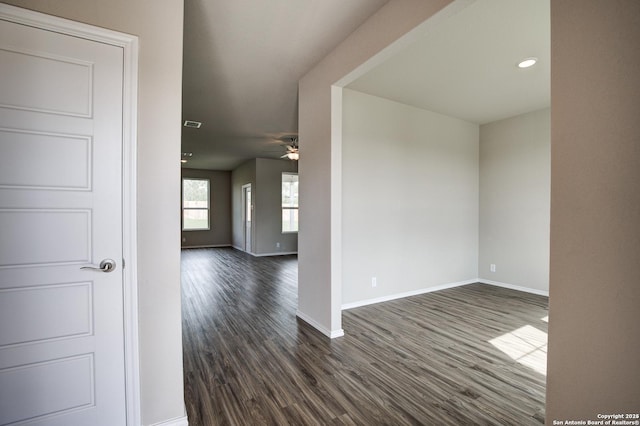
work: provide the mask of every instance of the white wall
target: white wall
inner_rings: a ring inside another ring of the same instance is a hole
[[[299,273],[298,300],[298,315],[328,336],[342,335],[341,320],[342,292],[340,261],[340,233],[339,218],[342,214],[339,205],[341,182],[338,175],[340,171],[337,135],[341,135],[342,129],[336,129],[332,119],[332,87],[339,82],[343,87],[356,75],[376,62],[376,56],[386,48],[398,48],[392,45],[401,38],[405,41],[419,36],[421,31],[426,31],[430,24],[422,25],[426,19],[432,16],[449,4],[452,0],[404,0],[389,2],[355,31],[302,78],[299,83],[300,194]],[[417,32],[406,34],[419,27]]]
[[[480,126],[480,215],[479,278],[526,288],[546,293],[549,287],[550,165],[550,110],[548,108]],[[490,271],[490,264],[496,265],[495,273]]]
[[[82,22],[139,36],[138,155],[137,185],[138,243],[139,334],[142,423],[148,425],[184,416],[180,286],[180,169],[181,112],[183,7],[183,0],[69,0],[63,1],[12,0],[3,2]]]
[[[598,420],[597,415],[607,413],[638,413],[640,409],[640,203],[640,48],[640,2],[632,0],[555,0],[551,2],[552,133],[551,156],[551,240],[549,338],[546,420],[549,425],[555,420],[573,419]]]
[[[478,125],[355,91],[345,89],[343,93],[343,294],[343,304],[351,303],[475,279],[477,275],[478,245]],[[377,277],[377,286],[373,288],[371,282],[373,276]]]

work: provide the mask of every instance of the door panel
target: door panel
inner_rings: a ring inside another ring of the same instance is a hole
[[[0,18],[0,198],[0,370],[0,424],[63,425],[117,426],[125,424],[122,241],[123,48],[20,24]],[[97,264],[104,258],[116,259],[116,270],[108,273],[81,267]]]
[[[12,46],[9,38],[6,43],[0,51],[0,73],[5,81],[0,90],[0,97],[2,106],[28,110],[73,115],[83,117],[91,117],[92,95],[92,64],[67,56],[58,56],[40,51],[31,51],[29,46],[20,45]],[[55,84],[51,84],[50,76],[56,75]]]
[[[93,286],[91,282],[4,289],[0,290],[0,323],[7,324],[19,324],[19,327],[7,327],[0,336],[0,348],[5,346],[57,339],[85,336],[90,336],[93,332]],[[34,316],[32,311],[39,314]]]
[[[86,354],[81,356],[76,356],[7,369],[0,371],[0,387],[13,387],[14,391],[0,399],[0,418],[3,424],[8,424],[26,419],[36,418],[52,413],[57,413],[58,417],[66,412],[95,406],[94,383],[94,363],[93,354]],[[20,383],[19,387],[14,385]]]
[[[0,268],[74,263],[88,263],[91,259],[91,231],[92,227],[90,210],[70,210],[28,209],[6,209],[0,211],[0,233],[3,237],[0,246]]]
[[[92,170],[91,157],[91,137],[84,136],[37,132],[12,129],[0,129],[0,150],[4,154],[0,159],[0,181],[3,188],[22,188],[27,187],[47,189],[67,189],[90,190]],[[62,161],[50,161],[54,156]],[[38,157],[31,154],[35,152],[39,152]],[[33,174],[32,170],[39,170]]]

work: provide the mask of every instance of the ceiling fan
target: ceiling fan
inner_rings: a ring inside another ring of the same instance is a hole
[[[279,158],[287,158],[291,160],[299,160],[299,156],[298,141],[297,137],[293,137],[295,138],[291,138],[291,143],[290,145],[286,145],[287,152]]]

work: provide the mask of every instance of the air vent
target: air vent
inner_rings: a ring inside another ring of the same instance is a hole
[[[202,124],[201,122],[186,120],[184,123],[184,127],[195,128],[200,128]]]

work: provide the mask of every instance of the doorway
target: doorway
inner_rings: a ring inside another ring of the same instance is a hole
[[[253,214],[252,193],[252,184],[246,184],[242,186],[243,224],[243,241],[244,251],[248,253],[252,253],[252,218]]]

